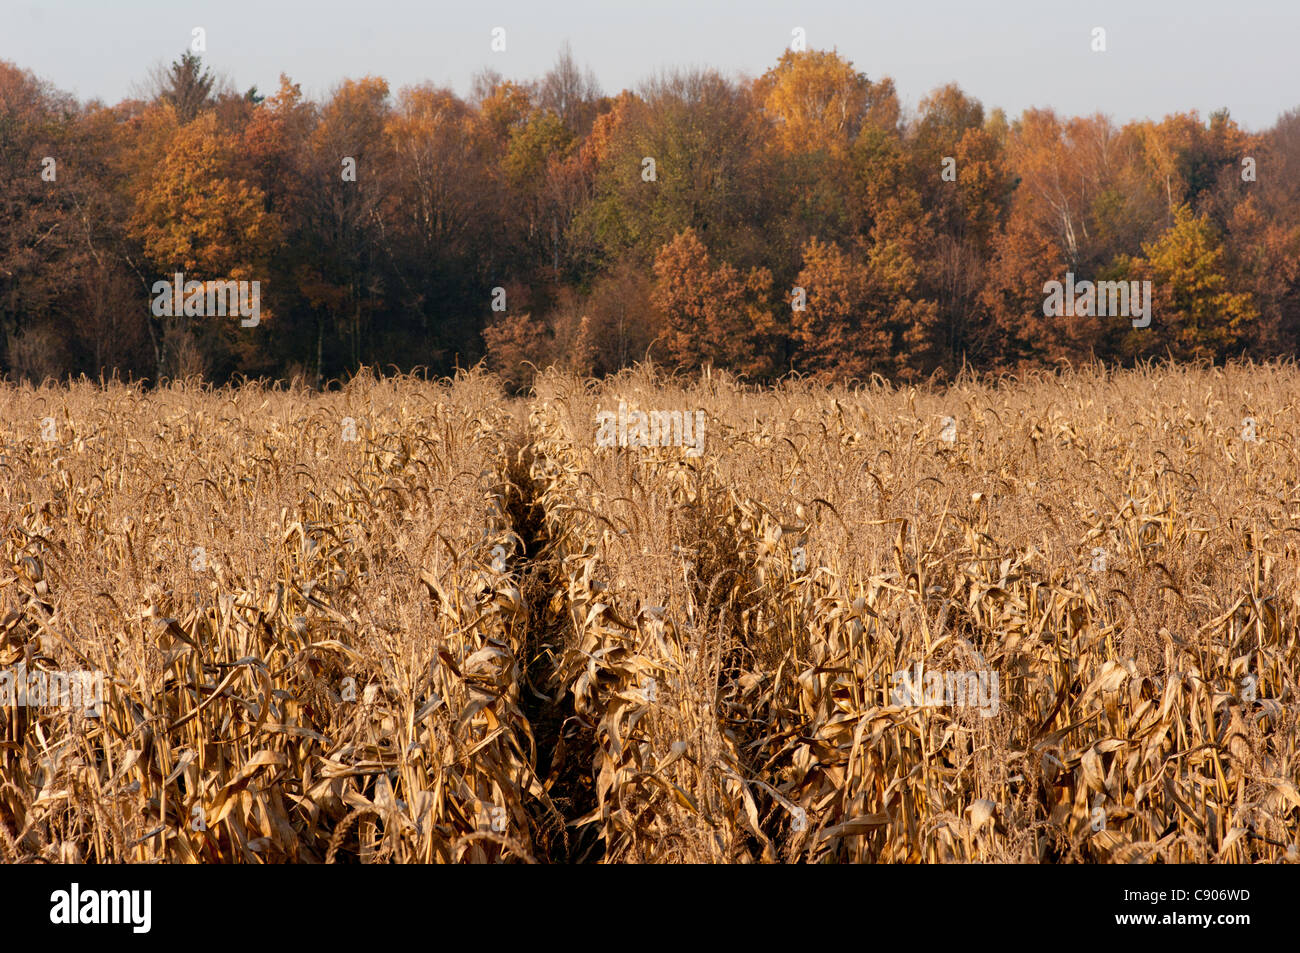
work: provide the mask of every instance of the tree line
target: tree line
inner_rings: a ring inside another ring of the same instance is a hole
[[[761,381],[793,371],[822,378],[917,380],[967,367],[998,372],[1094,358],[1123,363],[1164,356],[1187,360],[1294,354],[1300,327],[1300,108],[1255,134],[1239,127],[1225,110],[1125,123],[1031,108],[1013,120],[948,84],[905,112],[891,79],[872,79],[835,51],[787,51],[759,78],[729,78],[708,69],[662,73],[633,90],[606,96],[566,47],[542,79],[521,82],[483,71],[466,99],[428,83],[393,92],[381,77],[344,80],[319,104],[283,75],[275,93],[237,92],[189,52],[156,76],[148,93],[112,105],[79,102],[11,63],[0,63],[0,370],[14,378],[115,374],[156,380],[198,374],[220,382],[240,375],[326,381],[366,365],[445,372],[484,360],[517,387],[527,385],[530,363],[601,375],[647,358],[688,369],[711,364]],[[179,272],[188,280],[260,281],[262,320],[253,328],[227,318],[154,314],[150,289]],[[1152,326],[1090,313],[1044,316],[1044,282],[1151,281]]]

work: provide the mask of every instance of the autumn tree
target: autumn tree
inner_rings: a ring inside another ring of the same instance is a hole
[[[825,151],[843,156],[859,134],[872,101],[872,85],[866,75],[854,69],[853,64],[833,51],[794,51],[786,50],[776,65],[755,82],[755,90],[764,111],[772,120],[775,145],[786,153]]]
[[[484,328],[482,333],[486,350],[486,360],[488,367],[500,376],[510,391],[519,393],[532,381],[532,372],[528,365],[541,369],[551,365],[555,352],[554,333],[545,322],[528,312],[502,313]]]
[[[565,164],[575,150],[575,139],[562,118],[550,109],[541,109],[534,112],[512,130],[502,165],[506,183],[521,200],[515,204],[520,216],[520,237],[529,250],[540,260],[549,262],[553,278],[558,279],[563,235],[567,221],[561,223],[561,217],[566,211],[564,178],[576,176],[578,170]]]
[[[709,71],[670,74],[649,82],[609,132],[610,140],[603,150],[593,189],[595,197],[577,214],[575,242],[595,248],[595,266],[603,268],[631,253],[645,266],[677,233],[691,228],[727,258],[753,267],[765,259],[766,242],[761,225],[770,218],[772,197],[766,193],[759,152],[761,125],[751,91]]]
[[[662,329],[657,320],[653,302],[654,283],[651,276],[629,259],[624,259],[604,272],[594,283],[590,293],[583,301],[584,313],[589,317],[591,341],[594,349],[592,372],[598,374],[612,373],[645,359]]]
[[[32,74],[0,60],[0,180],[5,184],[0,193],[0,325],[9,365],[35,377],[60,374],[66,362],[65,335],[53,322],[66,300],[66,257],[72,250],[76,232],[69,228],[66,190],[58,181],[58,160],[63,157],[73,103]]]
[[[448,89],[427,85],[403,89],[384,133],[392,163],[392,176],[382,218],[393,228],[383,236],[383,251],[391,256],[403,309],[416,337],[430,334],[435,358],[440,353],[465,355],[477,346],[479,316],[487,312],[491,286],[504,282],[515,241],[496,227],[502,206],[492,172],[487,132],[478,113]]]
[[[341,82],[320,110],[320,117],[305,145],[304,166],[312,188],[303,214],[306,233],[306,259],[298,271],[297,283],[312,309],[315,332],[314,361],[318,381],[326,375],[325,367],[358,366],[368,354],[370,321],[385,303],[380,243],[383,230],[379,209],[390,192],[391,158],[384,132],[390,113],[388,84],[376,76]]]
[[[532,94],[528,86],[496,77],[487,76],[479,78],[486,86],[479,94],[475,104],[486,127],[495,138],[503,150],[513,130],[526,120],[532,110]]]
[[[1122,259],[1140,252],[1140,243],[1158,230],[1159,206],[1148,179],[1137,172],[1145,165],[1139,139],[1100,116],[1062,119],[1049,110],[1030,109],[1011,125],[1007,141],[1007,159],[1017,178],[1006,223],[990,255],[987,284],[978,296],[979,329],[973,336],[975,357],[1001,367],[1022,368],[1028,363],[1120,357],[1124,326],[1109,317],[1070,314],[1051,317],[1043,315],[1043,285],[1049,281],[1064,281],[1068,272],[1078,280],[1105,280],[1123,271]]]
[[[767,269],[755,268],[743,274],[728,263],[714,265],[707,247],[692,228],[675,235],[660,251],[654,262],[655,286],[651,299],[665,321],[664,343],[671,360],[688,367],[711,365],[751,375],[761,375],[773,372],[770,337],[775,328],[770,305],[772,278]]]
[[[1246,197],[1233,204],[1227,219],[1225,250],[1260,309],[1259,327],[1251,342],[1258,356],[1294,353],[1300,348],[1300,108],[1283,113],[1273,128],[1260,135],[1233,164],[1234,189],[1243,189]]]
[[[1043,313],[1043,284],[1053,280],[1064,280],[1064,253],[1054,236],[1036,228],[1028,216],[1017,210],[996,238],[993,254],[987,265],[985,282],[976,297],[976,319],[968,337],[968,358],[978,366],[999,370],[1022,370],[1029,366],[1038,366],[1061,357],[1069,356],[1065,344],[1072,336],[1062,326],[1063,318],[1046,318]]]
[[[938,308],[938,342],[946,360],[957,362],[972,349],[971,335],[976,325],[977,300],[987,278],[987,264],[993,253],[997,229],[1006,222],[1015,181],[1006,155],[1004,135],[998,121],[987,121],[981,104],[950,83],[922,99],[918,120],[910,127],[906,148],[906,170],[891,175],[899,181],[884,198],[905,189],[916,193],[927,213],[932,236],[919,250],[923,260],[919,283]]]
[[[794,367],[826,379],[865,378],[874,372],[911,381],[935,366],[937,304],[918,293],[919,264],[905,219],[916,212],[915,208],[900,207],[887,210],[869,238],[858,238],[849,250],[813,239],[806,246],[796,288],[803,291],[802,308],[794,307],[790,326],[795,345]]]
[[[239,158],[242,176],[260,189],[270,211],[286,216],[299,216],[309,196],[308,175],[303,148],[317,121],[313,106],[304,100],[300,85],[281,73],[277,91],[257,104],[242,132],[242,144]]]
[[[140,243],[154,276],[168,281],[175,272],[185,273],[185,280],[262,280],[270,251],[281,235],[278,217],[268,212],[260,189],[238,177],[231,135],[219,127],[216,115],[208,111],[185,125],[177,121],[165,151],[137,199],[130,221],[132,233]],[[170,319],[151,323],[159,376],[167,370],[163,334],[175,341],[185,318],[174,313]],[[237,323],[228,321],[219,326],[197,326],[193,330],[217,334],[208,340],[235,343]],[[269,310],[264,308],[262,317],[270,317]],[[246,346],[251,336],[241,335]]]
[[[872,291],[870,273],[865,261],[866,253],[860,243],[849,254],[833,244],[820,242],[815,238],[810,240],[803,253],[803,268],[796,279],[796,287],[801,290],[804,298],[792,315],[791,328],[795,346],[794,365],[798,370],[823,378],[864,378],[889,360],[890,334],[880,324],[866,321]]]
[[[1143,245],[1146,260],[1137,268],[1153,282],[1153,325],[1159,329],[1155,344],[1181,359],[1224,358],[1235,353],[1245,341],[1258,314],[1249,292],[1235,288],[1229,275],[1222,269],[1224,249],[1206,215],[1195,215],[1185,203],[1175,209],[1173,225],[1158,240]]]
[[[97,373],[104,368],[136,373],[148,368],[145,338],[145,288],[134,282],[124,252],[125,189],[121,188],[122,171],[118,163],[118,114],[95,103],[83,108],[31,74],[0,61],[0,255],[0,342],[9,370],[35,379],[79,372]]]
[[[769,256],[778,275],[785,280],[799,267],[799,253],[811,238],[834,242],[847,242],[868,226],[863,205],[854,198],[853,148],[865,130],[897,137],[897,102],[889,81],[875,84],[835,51],[786,51],[775,66],[754,82],[754,92],[766,122],[764,137],[768,155],[763,174],[784,201],[774,204],[775,220],[765,233]],[[881,111],[889,118],[881,125]]]

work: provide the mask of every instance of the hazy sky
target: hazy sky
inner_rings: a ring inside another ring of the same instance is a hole
[[[809,48],[836,48],[872,78],[891,75],[905,106],[914,107],[929,90],[952,80],[989,107],[1002,106],[1012,117],[1028,106],[1050,106],[1068,115],[1104,112],[1119,121],[1195,109],[1204,116],[1223,105],[1248,129],[1266,128],[1283,111],[1300,105],[1300,0],[1252,0],[1233,4],[1208,0],[1003,0],[856,0],[841,2],[719,2],[715,0],[460,0],[312,0],[292,3],[274,0],[0,0],[0,55],[83,99],[118,100],[130,94],[155,64],[172,61],[189,46],[193,26],[206,28],[208,62],[238,87],[274,91],[284,71],[311,97],[322,97],[339,79],[377,73],[394,88],[427,80],[467,93],[473,73],[490,66],[510,78],[533,79],[550,67],[563,40],[570,40],[577,62],[591,67],[607,94],[632,86],[665,67],[710,65],[729,75],[758,75],[777,60],[796,26],[805,28]],[[1106,28],[1107,52],[1090,51],[1092,28]],[[490,51],[491,29],[506,28],[507,51]]]

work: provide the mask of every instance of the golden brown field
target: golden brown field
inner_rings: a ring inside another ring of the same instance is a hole
[[[1300,815],[1297,674],[1300,670],[1300,370],[1289,366],[1084,371],[944,389],[743,387],[719,375],[672,381],[641,368],[597,384],[547,372],[529,399],[511,399],[479,371],[442,383],[363,375],[334,393],[265,387],[0,386],[0,672],[103,672],[105,694],[98,719],[74,706],[0,706],[0,861],[175,862],[967,862],[1297,862]],[[596,413],[626,407],[705,413],[703,454],[677,447],[597,447]],[[899,698],[897,675],[920,667],[948,679],[969,672],[971,695]]]

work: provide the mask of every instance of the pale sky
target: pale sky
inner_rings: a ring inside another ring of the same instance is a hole
[[[1267,128],[1282,111],[1300,106],[1300,0],[1255,0],[1233,3],[1198,0],[1003,0],[861,0],[781,2],[770,0],[555,0],[306,0],[190,0],[0,0],[0,59],[9,60],[81,98],[118,102],[141,84],[152,66],[176,59],[189,45],[193,26],[206,29],[208,63],[242,91],[253,85],[272,93],[284,71],[312,98],[322,98],[341,78],[381,74],[393,88],[429,80],[467,94],[472,75],[487,66],[515,79],[535,79],[548,69],[566,38],[579,64],[591,68],[606,94],[633,87],[666,67],[711,66],[730,76],[759,74],[775,63],[797,26],[805,28],[809,49],[836,48],[871,78],[892,75],[905,107],[914,107],[928,91],[953,80],[990,109],[1000,106],[1013,118],[1028,106],[1049,106],[1068,116],[1105,112],[1119,122],[1195,109],[1204,117],[1223,105],[1248,130]],[[1090,51],[1093,27],[1106,29],[1107,52]],[[491,52],[491,30],[505,27],[507,51]]]

